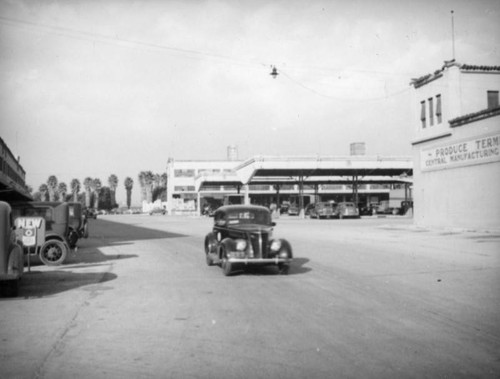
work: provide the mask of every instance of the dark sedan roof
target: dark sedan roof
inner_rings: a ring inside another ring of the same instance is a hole
[[[225,205],[227,206],[222,206],[217,209],[215,213],[223,213],[247,211],[263,211],[270,212],[268,208],[262,206],[252,205]]]

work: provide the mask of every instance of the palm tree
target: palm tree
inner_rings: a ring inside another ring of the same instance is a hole
[[[152,203],[152,197],[154,181],[155,177],[153,173],[151,171],[148,171],[144,172],[144,182],[145,190],[146,200],[148,203]]]
[[[94,194],[94,209],[98,209],[99,199],[99,195],[102,185],[100,179],[96,178],[93,181],[91,186],[93,194]]]
[[[162,201],[166,201],[167,197],[167,191],[168,177],[167,173],[163,173],[161,176],[161,186],[163,189],[161,196]]]
[[[141,188],[141,199],[143,202],[146,198],[145,178],[145,171],[141,171],[138,175],[139,184]]]
[[[58,181],[56,176],[52,175],[48,178],[47,182],[48,192],[49,197],[49,201],[55,201],[55,197],[57,189]]]
[[[113,208],[117,206],[116,201],[116,191],[118,184],[118,179],[116,175],[115,174],[111,174],[108,179],[108,183],[111,193],[111,205]]]
[[[40,198],[41,201],[47,201],[48,186],[45,184],[41,184],[39,188]]]
[[[73,178],[70,184],[73,200],[73,202],[77,202],[78,200],[78,195],[81,187],[80,182],[79,180],[75,178],[74,180]]]
[[[58,189],[59,199],[60,201],[65,202],[66,201],[67,187],[66,183],[62,182],[60,184],[59,182]]]
[[[88,177],[86,177],[83,183],[85,191],[85,206],[88,208],[90,208],[91,204],[91,199],[92,191],[91,186],[93,182],[92,178]]]
[[[126,200],[128,209],[130,209],[131,203],[131,195],[134,182],[133,181],[130,177],[126,177],[124,184],[126,191]]]

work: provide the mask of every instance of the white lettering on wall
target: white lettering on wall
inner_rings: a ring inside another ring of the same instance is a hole
[[[421,161],[421,171],[427,171],[477,164],[489,163],[500,160],[500,134],[496,135],[486,136],[439,147],[422,150],[420,155]]]

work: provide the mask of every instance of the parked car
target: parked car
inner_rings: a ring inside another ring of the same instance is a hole
[[[291,246],[286,239],[273,239],[272,234],[275,224],[272,220],[270,211],[266,207],[250,205],[221,206],[214,214],[214,223],[212,231],[206,235],[204,244],[206,261],[209,266],[216,264],[220,265],[225,276],[231,275],[234,271],[243,269],[250,266],[262,266],[271,265],[276,266],[280,274],[288,274],[289,266],[293,259]]]
[[[299,209],[298,205],[294,204],[290,204],[287,211],[288,215],[299,215]]]
[[[352,218],[360,218],[358,209],[355,204],[356,203],[350,202],[342,202],[337,204],[337,212],[340,219],[349,217]]]
[[[326,218],[332,218],[337,216],[337,208],[336,204],[329,202],[317,202],[319,203],[315,203],[314,207],[310,210],[310,217],[313,218],[323,219]]]
[[[280,214],[288,213],[289,205],[289,203],[285,202],[283,202],[280,207],[279,210],[280,210]]]
[[[69,207],[68,203],[54,202],[12,202],[12,217],[16,226],[16,238],[21,241],[23,229],[18,227],[16,219],[21,218],[28,218],[32,217],[43,218],[45,221],[45,231],[44,240],[41,245],[36,247],[33,253],[39,256],[40,260],[46,265],[52,266],[62,264],[66,258],[70,248],[67,240],[69,233]]]
[[[165,208],[163,207],[157,207],[150,210],[149,215],[158,214],[165,215],[167,212]]]

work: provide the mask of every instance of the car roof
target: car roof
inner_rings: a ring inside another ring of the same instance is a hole
[[[241,212],[242,211],[263,211],[270,212],[268,208],[262,206],[250,205],[227,205],[225,206],[219,207],[216,211],[216,213]]]

